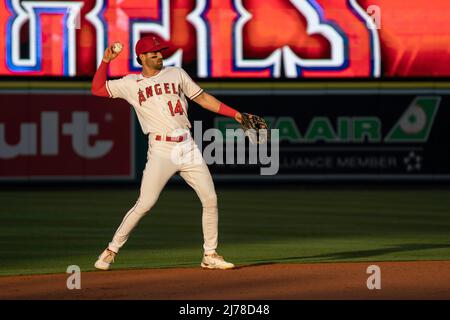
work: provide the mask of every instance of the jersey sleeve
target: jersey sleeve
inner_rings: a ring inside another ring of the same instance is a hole
[[[185,95],[191,100],[192,100],[199,96],[203,91],[203,89],[198,86],[184,70],[180,68],[181,78],[181,88]]]
[[[128,91],[127,84],[128,80],[127,77],[125,77],[115,80],[108,80],[106,83],[106,87],[109,94],[111,98],[118,98],[127,99]]]

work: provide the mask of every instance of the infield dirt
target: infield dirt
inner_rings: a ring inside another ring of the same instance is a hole
[[[81,272],[81,289],[68,290],[66,284],[69,274],[59,274],[0,277],[0,299],[35,299],[42,300],[53,299],[60,300],[103,299],[190,300],[237,300],[241,299],[252,300],[296,300],[335,299],[339,300],[360,299],[450,299],[450,261],[416,261],[412,262],[332,263],[308,264],[272,264],[241,266],[232,270],[204,270],[200,268],[180,268]],[[371,275],[366,272],[369,265],[378,265],[381,270],[381,289],[368,289],[367,280]]]

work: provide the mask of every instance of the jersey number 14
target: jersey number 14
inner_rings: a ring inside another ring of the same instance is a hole
[[[180,100],[177,100],[177,102],[175,108],[173,106],[172,101],[168,101],[168,106],[172,116],[175,116],[178,112],[178,114],[183,115],[183,109]]]

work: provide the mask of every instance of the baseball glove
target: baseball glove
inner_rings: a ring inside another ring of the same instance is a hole
[[[242,119],[241,126],[245,133],[248,137],[251,143],[256,144],[261,144],[266,142],[269,138],[269,128],[266,122],[263,118],[259,116],[246,113],[241,113]]]

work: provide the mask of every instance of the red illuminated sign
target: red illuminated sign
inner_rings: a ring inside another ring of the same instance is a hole
[[[77,179],[134,179],[133,151],[134,135],[132,119],[132,110],[128,104],[119,100],[109,100],[83,95],[70,95],[12,94],[1,96],[1,104],[8,107],[3,108],[0,117],[0,176],[5,179],[15,178],[22,179],[50,179],[54,178]]]
[[[428,0],[411,0],[406,4],[400,0],[151,0],[97,0],[57,1],[2,0],[0,7],[0,76],[92,76],[101,59],[105,46],[114,41],[121,41],[126,48],[109,69],[110,76],[119,76],[138,71],[140,67],[135,60],[134,45],[142,35],[151,34],[170,44],[165,63],[189,68],[195,78],[315,78],[441,76],[450,76],[450,51],[445,49],[450,41],[450,0],[434,0],[432,6]]]

